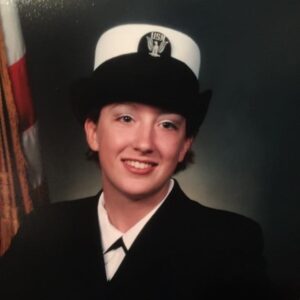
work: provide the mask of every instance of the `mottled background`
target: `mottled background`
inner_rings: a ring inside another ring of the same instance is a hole
[[[270,277],[278,288],[283,289],[286,299],[297,299],[296,294],[300,295],[300,250],[299,155],[299,124],[300,2],[288,0],[184,0],[135,0],[98,0],[20,0],[19,4],[26,45],[30,80],[40,128],[40,136],[44,168],[48,180],[50,196],[53,202],[97,193],[100,184],[97,166],[84,160],[86,147],[82,130],[71,113],[68,98],[68,85],[75,79],[89,74],[92,68],[94,47],[99,35],[109,27],[126,22],[150,22],[170,26],[189,33],[199,43],[202,52],[201,89],[212,88],[213,97],[208,114],[194,147],[197,157],[195,165],[178,177],[188,195],[207,205],[241,213],[258,221],[262,226],[265,236],[265,251],[269,264]]]

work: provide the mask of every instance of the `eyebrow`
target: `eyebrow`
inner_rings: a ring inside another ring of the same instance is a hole
[[[116,102],[112,104],[112,109],[116,108],[117,107],[121,107],[128,108],[136,110],[137,108],[137,104],[134,102]],[[169,111],[165,109],[156,106],[152,106],[152,107],[156,108],[161,116],[166,115],[175,115],[179,117],[184,120],[186,118],[183,116],[179,113],[173,111]],[[138,104],[146,105],[148,104],[139,103]],[[152,105],[148,105],[150,106]]]

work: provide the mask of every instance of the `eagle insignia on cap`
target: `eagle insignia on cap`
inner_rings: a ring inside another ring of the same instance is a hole
[[[169,41],[165,35],[159,32],[152,32],[151,31],[150,36],[146,36],[147,40],[148,49],[149,51],[149,55],[153,56],[154,57],[160,57],[169,42]]]

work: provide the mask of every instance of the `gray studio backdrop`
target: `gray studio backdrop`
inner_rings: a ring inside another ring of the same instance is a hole
[[[277,285],[287,288],[286,294],[296,294],[300,284],[300,248],[299,187],[297,175],[299,171],[299,81],[300,50],[299,1],[277,0],[185,0],[120,1],[106,0],[19,0],[19,6],[27,50],[27,56],[30,80],[39,123],[43,163],[48,182],[50,197],[53,202],[94,194],[100,189],[100,180],[97,168],[93,163],[85,161],[86,146],[82,130],[71,113],[68,97],[68,86],[76,78],[88,75],[92,68],[95,43],[102,32],[111,26],[126,22],[148,22],[171,26],[188,33],[196,39],[202,50],[201,89],[212,88],[213,96],[207,117],[194,146],[196,154],[196,164],[178,177],[184,189],[190,197],[198,199],[205,205],[238,212],[257,220],[262,226],[265,236],[266,256],[268,260],[270,276]]]

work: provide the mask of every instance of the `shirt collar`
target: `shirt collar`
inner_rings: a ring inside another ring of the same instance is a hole
[[[146,215],[133,226],[126,232],[124,233],[120,231],[110,223],[107,212],[104,206],[105,200],[105,196],[103,192],[101,194],[99,198],[98,209],[98,217],[101,233],[103,252],[104,252],[118,239],[122,236],[125,246],[129,250],[134,241],[142,229],[163,203],[166,199],[170,193],[174,186],[174,181],[175,180],[171,179],[169,184],[169,188],[167,193],[163,199]]]

